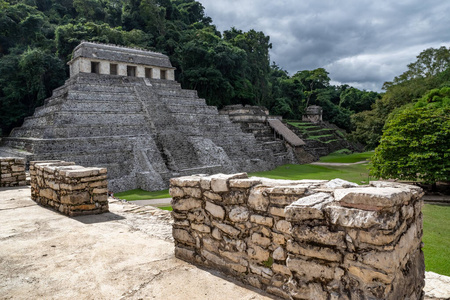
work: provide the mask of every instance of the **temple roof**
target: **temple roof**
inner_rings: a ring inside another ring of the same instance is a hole
[[[73,50],[73,57],[69,64],[78,58],[86,58],[111,61],[114,62],[120,62],[161,67],[170,69],[174,69],[172,66],[168,56],[159,53],[141,49],[107,44],[101,44],[89,42],[82,42]]]

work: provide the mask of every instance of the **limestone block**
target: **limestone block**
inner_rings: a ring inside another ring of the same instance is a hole
[[[213,200],[218,201],[222,201],[222,196],[218,194],[210,192],[211,191],[205,191],[203,194],[206,198],[215,201]]]
[[[272,255],[273,259],[278,260],[285,260],[287,256],[285,251],[283,247],[277,247],[274,251]]]
[[[172,186],[171,188],[170,186],[169,193],[172,198],[179,197],[180,197],[180,198],[184,196],[184,192],[183,189],[176,186]]]
[[[217,205],[214,204],[208,201],[206,201],[205,210],[209,212],[212,216],[221,220],[223,220],[225,216],[225,211],[221,206]]]
[[[194,261],[195,259],[195,251],[193,250],[188,249],[180,247],[176,246],[178,247],[175,247],[175,257],[185,260],[190,261]]]
[[[276,216],[278,216],[284,218],[285,216],[285,210],[284,208],[274,207],[269,207],[269,214]]]
[[[226,266],[227,264],[227,262],[225,260],[218,256],[206,250],[201,249],[201,255],[208,261],[220,266]]]
[[[202,239],[203,248],[205,249],[209,251],[209,252],[218,253],[219,253],[219,246],[220,246],[219,242],[210,238],[206,237]]]
[[[298,254],[309,257],[317,258],[329,261],[333,261],[338,262],[342,260],[342,255],[338,252],[330,248],[326,247],[319,247],[307,244],[303,244],[297,243],[288,239],[286,248],[290,253]]]
[[[411,192],[413,196],[417,199],[423,197],[424,193],[423,189],[418,186],[414,185],[410,185],[396,182],[382,181],[370,181],[370,186],[376,187],[379,188],[389,187],[398,188]]]
[[[366,228],[370,228],[374,226],[381,229],[392,229],[396,227],[400,216],[399,212],[391,213],[382,213],[377,211],[367,210],[363,210],[332,205],[325,208],[326,213],[328,216],[331,223],[345,227]]]
[[[97,194],[104,194],[108,193],[108,189],[106,188],[94,188],[92,191],[92,193]]]
[[[234,222],[244,222],[248,220],[250,214],[247,208],[239,206],[235,207],[229,212],[229,219]]]
[[[202,201],[197,199],[191,198],[187,198],[183,199],[172,199],[171,203],[174,210],[183,211],[187,211],[192,209],[199,208],[202,206]]]
[[[247,253],[250,258],[260,262],[268,261],[270,254],[270,252],[256,245],[250,245],[248,249],[247,248]]]
[[[82,168],[82,170],[63,170],[60,172],[62,176],[66,176],[70,178],[78,178],[91,176],[95,176],[99,174],[100,168]]]
[[[226,192],[229,190],[227,185],[228,177],[223,174],[217,174],[216,176],[211,178],[211,187],[212,191],[217,193],[220,192]]]
[[[291,256],[289,256],[286,261],[286,265],[292,272],[296,272],[304,281],[323,280],[332,280],[334,277],[334,272],[335,272],[334,268],[327,265],[323,265],[313,261],[306,261],[302,259],[298,259]]]
[[[389,244],[395,241],[399,236],[405,232],[407,225],[404,221],[401,226],[397,229],[393,230],[381,230],[373,228],[368,231],[358,231],[358,236],[359,242],[374,245],[380,246],[384,246]]]
[[[333,197],[327,193],[318,193],[305,197],[301,198],[296,201],[285,208],[286,219],[293,222],[298,222],[309,219],[324,219],[323,209],[325,206],[334,201]]]
[[[383,251],[372,251],[365,253],[361,255],[361,262],[365,264],[378,269],[386,272],[391,273],[395,272],[398,267],[404,260],[407,254],[411,252],[413,248],[418,248],[420,244],[420,240],[416,237],[417,231],[416,225],[413,223],[404,235],[400,239],[394,250],[389,252]]]
[[[250,220],[253,224],[254,223],[270,227],[272,227],[274,221],[272,217],[267,217],[259,215],[252,215],[250,216]]]
[[[324,226],[318,226],[312,227],[305,225],[294,226],[292,231],[292,235],[296,241],[308,243],[311,242],[326,245],[331,245],[346,248],[345,237],[345,233],[342,231],[335,232],[331,232],[328,227]]]
[[[284,245],[286,242],[286,240],[283,234],[279,234],[274,232],[272,234],[272,239],[274,244],[279,245]]]
[[[247,179],[233,179],[229,180],[229,184],[230,188],[249,188],[262,183],[260,179],[253,178],[249,178]]]
[[[90,196],[88,192],[86,191],[81,191],[83,192],[72,193],[65,195],[64,195],[60,197],[61,204],[78,205],[88,203],[90,202]]]
[[[201,224],[197,224],[193,223],[191,224],[191,228],[197,231],[204,233],[209,233],[211,232],[211,228],[209,226]]]
[[[86,188],[87,187],[87,183],[71,184],[64,183],[60,183],[60,189],[63,190],[71,191],[82,190]]]
[[[272,266],[272,268],[275,273],[279,273],[290,276],[292,275],[292,273],[288,267],[284,265],[274,263]]]
[[[251,237],[251,239],[252,243],[253,243],[260,246],[267,247],[271,244],[271,240],[269,238],[265,237],[258,233],[253,233]]]
[[[221,234],[219,229],[218,228],[214,228],[212,231],[212,235],[215,239],[220,240],[222,239],[222,234]]]
[[[211,178],[209,177],[202,177],[200,180],[200,187],[204,190],[210,190],[211,188]]]
[[[387,187],[386,188],[364,187],[359,188],[339,189],[334,191],[334,197],[343,206],[355,207],[368,210],[379,210],[383,208],[390,208],[404,203],[410,200],[411,196],[411,192],[408,192],[403,189]]]
[[[213,221],[212,224],[219,229],[225,233],[233,237],[237,237],[240,233],[240,231],[234,227],[229,225]]]
[[[266,278],[271,278],[273,275],[273,271],[269,268],[261,266],[254,264],[249,264],[250,271],[255,274],[259,275]]]
[[[186,177],[171,178],[170,180],[170,184],[171,186],[188,187],[197,187],[200,185],[198,176],[184,176]]]
[[[299,184],[301,185],[291,185],[281,186],[269,187],[266,189],[266,193],[270,195],[291,195],[300,196],[304,195],[304,194],[307,189],[309,185]]]
[[[89,186],[92,187],[107,187],[108,184],[106,180],[101,180],[103,181],[93,181],[89,183]]]
[[[173,238],[177,241],[188,245],[195,246],[196,244],[195,240],[189,233],[189,232],[183,229],[180,229],[174,228],[172,232]]]
[[[359,185],[355,183],[344,180],[337,178],[332,180],[331,180],[323,185],[323,187],[331,189],[344,188],[358,187]]]
[[[257,186],[252,189],[251,188],[250,194],[248,200],[248,206],[252,209],[259,211],[267,211],[269,204],[269,200],[267,196],[265,194],[265,187],[259,186]]]
[[[393,280],[394,279],[392,274],[385,274],[381,272],[379,272],[371,268],[360,266],[358,266],[352,265],[348,267],[348,272],[352,275],[363,281],[365,284],[369,284],[374,282],[376,281],[380,281],[387,284],[391,284]]]
[[[292,226],[290,222],[283,220],[279,220],[275,225],[275,229],[281,232],[286,234],[290,234],[292,229]]]
[[[99,175],[100,176],[93,176],[82,178],[79,180],[82,182],[101,181],[105,181],[107,179],[107,175]],[[101,174],[103,171],[106,172],[106,169],[101,169],[99,172],[99,174]]]
[[[183,187],[184,194],[191,197],[199,199],[201,199],[202,195],[202,192],[200,188],[185,187],[184,189]]]

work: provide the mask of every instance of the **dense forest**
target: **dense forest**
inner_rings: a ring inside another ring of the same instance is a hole
[[[307,106],[315,104],[323,107],[324,119],[348,131],[350,137],[372,149],[379,145],[384,124],[392,112],[419,99],[432,89],[450,86],[450,50],[444,47],[437,49],[426,49],[408,67],[408,71],[384,85],[384,93],[361,90],[346,85],[336,86],[330,84],[329,74],[325,69],[301,70],[291,76],[270,60],[269,51],[272,47],[269,36],[255,30],[243,31],[234,27],[219,33],[211,19],[205,15],[204,8],[200,2],[191,0],[0,0],[0,136],[8,135],[12,128],[20,125],[24,117],[31,115],[55,87],[61,86],[68,77],[68,68],[66,64],[71,58],[71,52],[82,40],[137,47],[164,53],[169,56],[176,71],[176,79],[184,88],[197,90],[200,97],[205,98],[208,104],[220,107],[231,104],[264,105],[272,113],[288,119],[300,119]]]

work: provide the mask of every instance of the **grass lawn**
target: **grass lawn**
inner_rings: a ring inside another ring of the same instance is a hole
[[[365,163],[363,164],[345,166],[324,166],[307,164],[305,165],[286,165],[280,166],[275,169],[270,171],[249,173],[249,176],[265,177],[275,179],[289,179],[293,180],[308,179],[315,179],[328,180],[338,178],[357,183],[358,184],[363,184],[368,183],[369,180],[375,180],[369,177],[369,163]]]
[[[126,201],[143,200],[156,199],[167,198],[171,198],[170,194],[168,189],[159,191],[152,191],[152,192],[141,190],[143,189],[133,189],[135,190],[131,190],[118,193],[115,193],[114,196],[118,198],[128,200]]]
[[[423,208],[423,241],[424,245],[423,250],[425,258],[426,271],[431,271],[443,275],[450,276],[450,206],[445,206],[426,204]]]
[[[368,151],[370,152],[366,152],[358,153],[348,154],[336,152],[324,157],[321,157],[319,161],[321,162],[325,162],[346,163],[352,163],[361,161],[370,160],[371,156],[375,153],[372,151]]]

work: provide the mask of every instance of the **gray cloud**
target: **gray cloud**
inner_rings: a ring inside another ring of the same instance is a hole
[[[210,0],[199,0],[204,6],[207,15],[211,17],[219,30],[223,31],[233,27],[246,31],[252,29],[263,32],[271,37],[272,44],[271,59],[292,75],[297,71],[322,67],[326,68],[335,84],[349,84],[362,89],[379,91],[384,81],[389,81],[404,72],[408,63],[415,61],[415,57],[423,50],[430,47],[450,46],[450,2],[439,0],[400,0],[394,1],[338,0],[283,0],[279,1],[259,0],[230,0],[226,1]]]

